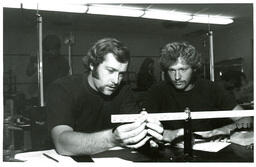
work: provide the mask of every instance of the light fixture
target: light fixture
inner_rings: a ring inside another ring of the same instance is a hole
[[[87,5],[83,5],[81,2],[81,0],[77,1],[79,0],[70,1],[72,0],[64,1],[62,4],[60,0],[51,1],[53,0],[5,0],[3,4],[3,7],[10,8],[19,8],[35,10],[55,11],[63,12],[80,13],[84,13],[87,11],[88,7]]]
[[[224,75],[223,74],[220,70],[219,75],[220,76]]]
[[[193,23],[214,24],[224,24],[222,25],[233,23],[233,19],[231,17],[215,15],[207,15],[187,13],[182,12],[165,10],[147,9],[131,7],[124,6],[118,5],[113,5],[91,4],[87,4],[82,0],[66,0],[62,2],[61,0],[54,0],[56,1],[50,0],[4,0],[3,7],[19,8],[39,10],[54,11],[68,12],[77,13],[85,13],[90,14],[107,15],[118,16],[135,17],[139,17],[151,19],[168,20],[172,21],[189,22]]]
[[[198,23],[213,24],[224,24],[222,25],[233,23],[233,19],[228,17],[219,16],[215,15],[194,15],[190,21],[189,19],[189,22]]]
[[[176,21],[180,21],[185,22],[191,19],[192,19],[191,15],[190,15],[186,13],[178,12],[174,11],[160,10],[146,10],[144,15],[142,16],[143,18],[156,19],[165,20]]]
[[[20,8],[21,7],[21,3],[17,0],[5,0],[2,2],[2,6],[8,8]]]
[[[87,11],[88,7],[85,5],[66,4],[60,4],[50,3],[52,4],[46,3],[38,3],[40,4],[32,3],[25,3],[22,5],[24,9],[35,9],[47,11],[55,11],[62,12],[79,13],[85,13]]]
[[[140,9],[136,8],[128,7],[119,6],[109,5],[89,5],[89,8],[87,12],[89,14],[107,15],[120,16],[135,17],[139,17],[144,14],[144,11]]]
[[[229,24],[233,22],[232,18],[230,17],[219,16],[213,15],[193,15],[189,13],[179,12],[175,11],[159,10],[146,10],[144,15],[141,17],[146,18],[153,19],[168,20],[173,21],[190,22],[195,23],[214,24]]]

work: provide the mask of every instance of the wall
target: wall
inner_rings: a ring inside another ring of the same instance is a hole
[[[86,53],[89,47],[97,40],[104,37],[114,37],[124,42],[128,46],[131,51],[132,61],[128,70],[132,72],[131,80],[135,80],[135,75],[141,63],[145,57],[151,57],[156,61],[155,66],[155,73],[158,80],[160,77],[160,71],[157,63],[160,47],[167,43],[171,37],[172,41],[182,39],[188,39],[176,34],[169,34],[161,35],[141,33],[128,33],[105,31],[104,28],[100,31],[87,31],[67,29],[55,26],[45,26],[43,29],[43,35],[55,33],[60,36],[62,41],[72,32],[75,37],[75,43],[72,47],[73,63],[73,72],[76,74],[83,72],[83,67],[81,59]],[[32,83],[35,87],[37,83],[36,77],[29,77],[25,75],[26,66],[30,55],[36,54],[36,47],[37,39],[36,26],[32,26],[30,27],[12,27],[4,30],[4,72],[12,71],[18,84],[17,89],[20,91],[25,93],[28,98],[30,97],[28,90],[29,90]],[[226,59],[230,59],[240,57],[244,57],[244,70],[250,80],[252,80],[253,72],[252,43],[253,35],[252,25],[245,24],[241,27],[234,27],[230,26],[223,27],[223,29],[218,31],[214,31],[214,50],[215,62],[216,62]],[[199,49],[203,55],[205,60],[208,61],[208,56],[207,39],[204,34],[203,36],[197,36],[190,39]],[[68,52],[68,46],[63,43],[61,50],[62,54],[67,56]],[[206,40],[206,46],[203,45]],[[5,87],[6,90],[9,87]]]
[[[245,24],[241,25],[243,26],[230,27],[230,28],[214,32],[214,52],[215,60],[216,62],[221,61],[227,59],[239,58],[241,57],[244,59],[243,66],[244,71],[250,81],[254,80],[253,79],[253,25]]]
[[[111,32],[104,32],[104,30],[100,32],[96,32],[92,31],[88,32],[82,31],[78,31],[72,32],[75,37],[75,42],[72,46],[72,51],[73,73],[76,74],[82,73],[84,71],[82,61],[81,62],[82,57],[86,55],[87,51],[92,44],[99,39],[105,37],[113,37],[118,39],[126,44],[130,50],[132,58],[129,70],[132,74],[131,79],[133,80],[135,79],[135,75],[138,70],[140,65],[145,57],[152,57],[155,61],[155,72],[157,79],[160,79],[160,71],[159,67],[157,63],[157,59],[159,54],[160,47],[167,43],[168,39],[166,36],[146,34]],[[29,91],[31,88],[31,83],[35,88],[37,85],[37,76],[29,77],[25,74],[26,66],[29,61],[29,56],[37,54],[37,37],[36,26],[33,27],[15,27],[4,29],[4,72],[8,72],[11,70],[14,77],[16,78],[18,91],[24,92],[29,99],[31,95],[30,95]],[[43,27],[43,36],[50,34],[56,34],[61,37],[62,42],[70,34],[71,30],[63,30],[58,27],[51,26],[53,27]],[[67,57],[68,53],[68,46],[63,42],[61,49],[61,53]],[[7,84],[4,90],[8,89]],[[173,36],[173,39],[177,38]],[[7,80],[5,77],[5,83]],[[7,75],[4,76],[8,77]]]

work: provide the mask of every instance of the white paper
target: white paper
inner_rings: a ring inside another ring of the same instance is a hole
[[[93,158],[92,156],[93,161],[96,163],[107,163],[105,164],[112,163],[134,163],[131,161],[125,160],[117,157],[113,157],[103,158]]]
[[[217,152],[221,150],[231,144],[232,143],[224,142],[215,141],[211,141],[209,142],[205,142],[195,143],[193,146],[193,150],[196,150],[210,152]],[[176,147],[180,148],[184,148],[184,146],[183,142],[176,145],[178,146]]]
[[[14,158],[20,160],[27,162],[35,163],[33,162],[42,163],[40,162],[47,163],[58,163],[58,162],[55,161],[43,155],[43,153],[44,153],[55,159],[59,161],[59,163],[70,163],[75,163],[77,161],[74,161],[71,157],[67,156],[63,156],[58,154],[54,149],[49,150],[37,151],[21,153],[16,154]]]
[[[222,142],[216,142],[212,141],[214,142],[207,142],[197,143],[193,145],[193,150],[197,150],[209,152],[217,152],[221,150],[231,144],[232,143]]]

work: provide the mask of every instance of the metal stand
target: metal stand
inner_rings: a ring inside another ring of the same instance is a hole
[[[187,108],[186,107],[185,112],[187,115],[187,119],[185,119],[184,124],[184,157],[185,159],[189,159],[193,157],[193,150],[192,146],[193,148],[192,139],[192,131],[191,116],[189,108]]]
[[[213,81],[215,80],[214,75],[214,61],[213,46],[213,32],[211,31],[210,30],[208,34],[209,36],[209,42],[210,46],[209,50],[210,60],[210,80]]]
[[[38,105],[33,106],[33,107],[30,112],[31,122],[31,131],[32,145],[32,149],[37,150],[38,150],[43,148],[45,135],[47,134],[46,121],[46,106],[44,96],[44,92],[43,71],[43,57],[42,36],[42,17],[37,10],[37,20],[38,46],[37,63],[38,71],[38,85],[40,93],[40,104]]]
[[[38,32],[38,84],[40,91],[40,106],[43,107],[45,106],[44,99],[44,93],[43,76],[43,63],[42,46],[42,16],[39,16],[41,15],[37,13],[37,22],[38,26],[37,24]]]
[[[183,162],[192,162],[198,160],[199,158],[193,155],[193,139],[192,124],[191,113],[189,108],[187,106],[185,109],[185,113],[187,116],[185,120],[184,121],[184,146],[183,155],[177,157],[176,160],[176,161]]]
[[[74,37],[72,33],[70,33],[70,36],[66,39],[65,39],[64,43],[68,45],[68,55],[69,69],[69,75],[72,75],[73,74],[72,59],[72,46],[74,43]]]

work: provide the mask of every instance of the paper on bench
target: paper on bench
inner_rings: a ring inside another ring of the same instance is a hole
[[[217,152],[221,150],[231,144],[232,143],[222,142],[218,142],[212,141],[210,142],[205,142],[195,143],[193,146],[193,150],[196,150],[210,152]],[[184,144],[183,142],[176,145],[178,146],[176,147],[180,148],[184,148]]]
[[[209,142],[197,143],[193,145],[193,150],[197,150],[209,152],[217,152],[221,150],[231,144],[232,143],[222,142],[216,142],[212,141],[214,142]]]
[[[43,153],[44,153],[57,160],[61,163],[74,163],[77,161],[74,161],[71,157],[67,156],[63,156],[58,154],[54,149],[49,150],[37,151],[21,153],[16,154],[14,158],[20,160],[22,160],[28,162],[33,162],[42,163],[40,162],[47,163],[57,163],[57,162],[44,156]]]
[[[109,164],[113,163],[111,164],[116,163],[134,163],[131,161],[127,160],[117,157],[113,157],[99,158],[93,158],[92,156],[93,161],[96,163],[107,163],[105,164],[111,163]]]

